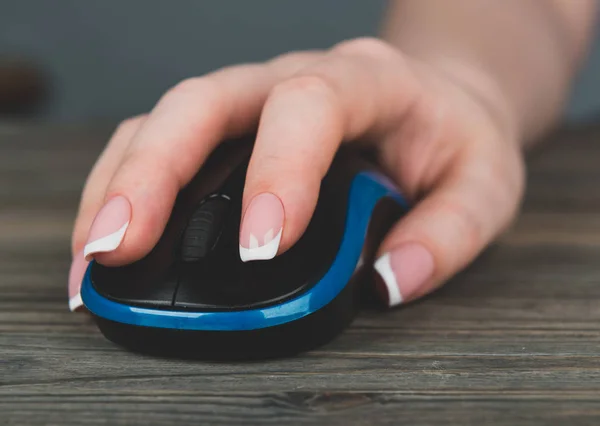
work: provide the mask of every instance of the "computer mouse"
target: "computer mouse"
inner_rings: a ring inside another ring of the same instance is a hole
[[[409,208],[405,198],[388,178],[358,150],[345,146],[338,151],[327,174],[322,181],[316,209],[303,235],[290,249],[272,259],[242,262],[239,251],[239,232],[243,189],[254,138],[247,137],[223,142],[211,155],[192,180],[179,193],[169,220],[158,243],[145,257],[133,263],[117,267],[108,267],[91,260],[84,275],[81,291],[82,300],[105,337],[124,348],[146,354],[187,358],[228,359],[261,359],[293,355],[327,344],[350,325],[361,306],[377,246],[389,229]]]

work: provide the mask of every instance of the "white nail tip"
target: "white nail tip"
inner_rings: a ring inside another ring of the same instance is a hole
[[[282,228],[279,232],[272,240],[265,244],[261,246],[254,247],[254,241],[257,241],[253,235],[250,236],[250,248],[245,248],[240,245],[239,247],[240,257],[243,262],[255,260],[268,260],[274,258],[277,253],[279,246],[282,234]]]
[[[97,253],[114,251],[120,244],[124,236],[126,231],[129,224],[129,220],[118,230],[111,234],[94,241],[86,245],[84,249],[84,258],[89,261],[88,256]]]
[[[250,234],[249,239],[249,249],[255,249],[259,247],[258,239],[252,234]]]
[[[69,299],[69,307],[70,311],[74,311],[83,305],[82,299],[80,293],[77,294],[77,295]]]
[[[374,265],[375,270],[377,271],[382,278],[386,286],[388,293],[389,303],[388,301],[390,307],[398,305],[402,302],[402,297],[396,279],[395,275],[391,267],[390,261],[390,257],[389,253],[386,253],[377,260]]]
[[[273,236],[274,232],[272,228],[270,230],[265,233],[264,238],[264,244],[266,244],[273,240]]]

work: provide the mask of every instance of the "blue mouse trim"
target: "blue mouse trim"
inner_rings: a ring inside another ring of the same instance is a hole
[[[173,329],[215,331],[238,331],[259,329],[281,325],[301,318],[311,314],[328,304],[342,291],[352,276],[361,255],[372,212],[380,199],[384,197],[391,197],[408,210],[407,202],[397,191],[392,183],[380,174],[371,172],[361,172],[354,177],[350,190],[344,235],[337,256],[329,269],[319,282],[306,292],[280,304],[258,309],[237,311],[195,312],[155,309],[131,306],[112,301],[102,296],[94,289],[90,277],[92,262],[90,262],[83,279],[81,294],[84,304],[93,314],[113,321],[132,325]]]

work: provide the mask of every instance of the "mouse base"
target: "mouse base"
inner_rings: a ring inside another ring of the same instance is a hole
[[[323,308],[305,317],[292,322],[268,328],[243,331],[215,331],[168,329],[124,324],[94,315],[95,320],[102,334],[110,341],[128,350],[138,353],[161,357],[215,361],[251,361],[294,356],[300,353],[314,349],[330,342],[352,323],[358,311],[359,300],[361,293],[359,284],[350,282],[336,298]]]

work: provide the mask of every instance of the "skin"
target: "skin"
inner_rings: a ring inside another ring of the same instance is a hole
[[[434,271],[405,301],[414,300],[434,290],[467,265],[512,222],[519,209],[525,183],[524,152],[557,122],[571,83],[588,47],[597,3],[592,0],[508,0],[500,2],[493,0],[398,0],[390,4],[380,38],[363,38],[341,42],[328,50],[289,53],[263,63],[237,65],[183,81],[167,92],[150,113],[126,120],[117,129],[87,179],[73,233],[72,246],[73,257],[84,248],[94,216],[107,201],[120,194],[131,203],[131,223],[118,249],[93,256],[105,265],[123,265],[142,258],[156,244],[169,217],[177,192],[192,178],[209,154],[223,139],[255,130],[259,132],[246,179],[244,209],[256,195],[266,192],[276,194],[285,206],[285,224],[279,255],[291,247],[304,232],[316,205],[320,182],[340,144],[360,139],[375,150],[379,163],[414,204],[413,210],[394,226],[381,245],[380,255],[410,242],[425,248],[433,257]]]

